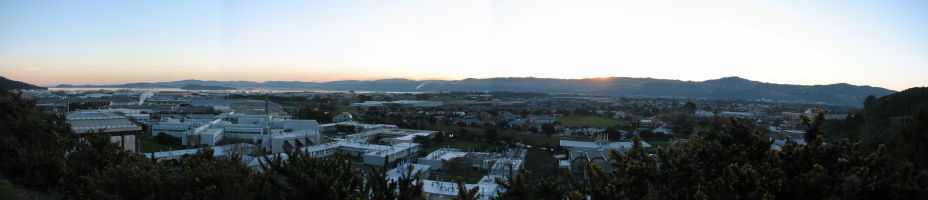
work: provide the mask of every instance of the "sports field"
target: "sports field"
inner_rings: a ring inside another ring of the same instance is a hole
[[[616,126],[630,126],[627,122],[605,117],[597,116],[564,116],[562,117],[557,117],[557,121],[561,123],[564,126],[587,126],[597,128],[604,128]]]

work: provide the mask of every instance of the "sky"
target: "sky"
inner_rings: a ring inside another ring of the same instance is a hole
[[[0,76],[42,86],[65,84],[111,84],[170,81],[191,79],[230,81],[298,81],[371,80],[391,78],[458,80],[468,78],[517,77],[568,78],[619,77],[644,77],[698,81],[734,76],[764,82],[808,85],[842,83],[880,87],[897,90],[928,85],[928,0],[841,0],[727,1],[519,0],[398,0],[273,1],[237,0],[222,1],[156,0],[143,1],[0,0]]]

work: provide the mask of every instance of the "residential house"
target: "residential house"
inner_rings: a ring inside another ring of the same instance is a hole
[[[342,113],[334,117],[333,118],[333,122],[337,122],[336,123],[340,122],[344,122],[353,121],[353,116],[348,112],[342,112]]]

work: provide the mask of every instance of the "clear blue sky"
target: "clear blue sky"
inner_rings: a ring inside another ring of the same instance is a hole
[[[186,79],[268,81],[326,81],[348,79],[366,80],[387,78],[440,79],[515,77],[583,78],[592,77],[648,77],[699,81],[729,76],[738,76],[758,81],[792,84],[820,84],[845,83],[883,87],[896,90],[928,85],[928,1],[819,0],[815,1],[626,1],[472,0],[450,1],[425,0],[257,1],[215,1],[159,0],[144,1],[0,0],[0,76],[40,85],[75,84],[102,84],[169,81]]]

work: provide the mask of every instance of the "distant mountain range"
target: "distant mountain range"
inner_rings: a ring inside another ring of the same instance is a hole
[[[0,88],[3,88],[7,90],[22,89],[40,89],[47,90],[47,88],[34,85],[18,81],[11,80],[4,77],[0,76]]]
[[[351,80],[327,82],[269,81],[261,83],[245,81],[211,81],[191,80],[151,83],[136,83],[113,85],[60,85],[55,87],[64,88],[97,87],[130,88],[178,88],[190,85],[219,85],[238,88],[256,88],[278,90],[306,90],[418,92],[477,91],[506,91],[609,95],[669,97],[762,100],[834,104],[838,105],[861,106],[864,99],[870,94],[879,97],[895,93],[896,91],[883,88],[867,86],[857,86],[844,83],[825,85],[794,85],[767,83],[749,80],[738,77],[729,77],[698,82],[648,78],[610,77],[606,78],[572,79],[535,78],[501,78],[450,80],[429,80],[389,79],[366,81]]]
[[[187,85],[183,87],[179,88],[181,89],[186,90],[235,90],[237,89],[232,87],[218,86],[209,86],[192,84],[191,85]]]

